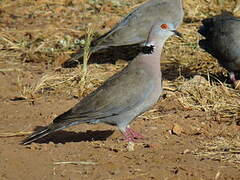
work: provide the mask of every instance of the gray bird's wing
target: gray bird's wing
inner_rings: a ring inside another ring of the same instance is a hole
[[[210,18],[203,20],[203,26],[199,33],[206,37],[206,39],[200,41],[200,46],[216,58],[217,58],[220,64],[224,67],[230,71],[239,71],[240,67],[240,30],[239,32],[240,26],[240,18],[236,17],[234,17],[231,13],[227,12],[225,12],[220,15]]]
[[[67,124],[77,124],[84,121],[89,120],[89,122],[96,120],[100,120],[107,117],[118,115],[135,107],[139,105],[147,99],[154,89],[154,82],[147,72],[139,67],[129,65],[121,72],[116,74],[109,79],[100,87],[94,91],[84,98],[70,110],[56,118],[53,122],[56,123],[63,123],[67,120]]]
[[[119,46],[132,45],[143,44],[147,39],[148,34],[153,24],[159,21],[164,22],[173,23],[177,28],[181,24],[183,19],[184,13],[183,11],[182,0],[150,0],[143,4],[134,10],[130,13],[119,23],[108,32],[107,33],[92,41],[90,49],[91,52],[94,53],[102,49],[108,48],[112,46]],[[63,67],[72,67],[77,65],[76,60],[80,59],[83,55],[83,49],[80,49],[77,53],[73,54],[72,57],[63,64]]]
[[[240,18],[236,18],[234,17],[230,19],[223,23],[219,22],[218,27],[218,32],[214,32],[214,37],[218,38],[218,44],[215,44],[215,49],[216,47],[217,51],[221,57],[219,58],[221,62],[225,68],[231,71],[240,71]]]
[[[129,14],[118,24],[110,31],[93,42],[93,45],[108,47],[111,46],[117,46],[137,44],[145,42],[151,27],[155,22],[160,21],[177,23],[181,23],[183,16],[183,12],[181,2],[180,0],[151,0],[133,11]]]

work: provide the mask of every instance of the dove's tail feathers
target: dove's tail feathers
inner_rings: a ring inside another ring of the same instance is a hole
[[[94,119],[79,119],[79,117],[72,117],[74,118],[65,117],[68,112],[67,112],[63,114],[54,119],[53,121],[54,122],[49,125],[45,127],[43,127],[38,130],[37,130],[31,135],[24,140],[23,141],[21,144],[25,145],[30,144],[30,143],[48,135],[52,133],[63,129],[72,126],[77,125],[81,123],[95,123],[99,122],[98,120]]]
[[[39,139],[50,134],[50,133],[58,131],[65,128],[65,126],[60,124],[49,124],[51,125],[42,128],[38,130],[24,140],[22,143],[24,145],[30,144],[30,143]]]

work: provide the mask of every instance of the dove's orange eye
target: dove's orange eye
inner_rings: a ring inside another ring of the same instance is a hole
[[[163,29],[168,29],[168,25],[166,24],[162,24],[161,27]]]

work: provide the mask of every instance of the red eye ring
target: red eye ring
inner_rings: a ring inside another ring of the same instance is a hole
[[[169,28],[167,24],[161,24],[161,28],[164,29],[168,29]]]

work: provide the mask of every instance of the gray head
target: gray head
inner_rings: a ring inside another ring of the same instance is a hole
[[[176,30],[175,25],[172,23],[171,23],[158,22],[153,25],[149,34],[148,39],[146,43],[146,45],[154,45],[160,41],[165,42],[169,37],[173,35],[178,35],[176,36],[182,37],[182,35],[177,31]]]

